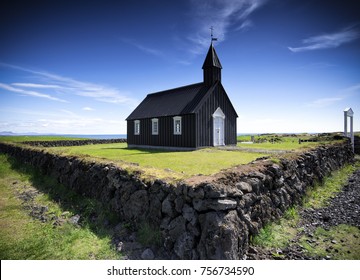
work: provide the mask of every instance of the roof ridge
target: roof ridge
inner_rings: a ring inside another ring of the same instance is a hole
[[[198,82],[198,83],[182,86],[170,89],[160,91],[151,93],[150,93],[146,96],[150,96],[160,94],[164,94],[170,92],[168,91],[173,91],[178,90],[184,88],[184,89],[188,87],[192,87],[199,86],[205,83],[201,82]]]

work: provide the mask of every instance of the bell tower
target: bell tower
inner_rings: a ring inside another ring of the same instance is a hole
[[[206,57],[204,63],[202,67],[203,71],[204,83],[209,86],[213,85],[215,82],[220,81],[221,83],[221,72],[222,66],[216,52],[212,42],[217,40],[211,35],[211,43]]]

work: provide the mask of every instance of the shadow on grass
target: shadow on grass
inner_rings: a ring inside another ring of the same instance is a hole
[[[68,216],[78,216],[80,218],[77,224],[81,227],[88,227],[98,238],[108,237],[112,238],[114,234],[113,228],[120,222],[121,222],[120,217],[111,212],[108,206],[101,203],[95,199],[90,198],[80,195],[73,191],[58,183],[55,178],[42,174],[35,168],[27,164],[22,163],[12,157],[8,157],[8,162],[11,164],[11,168],[21,174],[27,175],[33,187],[42,193],[46,194],[52,202],[56,203],[62,213],[67,213]]]

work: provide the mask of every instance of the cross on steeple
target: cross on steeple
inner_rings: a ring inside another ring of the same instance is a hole
[[[213,33],[214,27],[212,26],[210,27],[211,33],[211,42],[216,41],[218,41],[216,40],[218,39],[213,37]]]

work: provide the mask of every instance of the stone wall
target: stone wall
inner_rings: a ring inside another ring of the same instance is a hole
[[[74,140],[65,140],[45,141],[25,141],[21,143],[32,146],[45,147],[49,147],[70,146],[77,146],[95,144],[100,144],[121,143],[126,143],[127,139],[122,138],[120,139],[94,139]]]
[[[354,137],[354,150],[355,154],[356,154],[360,155],[360,136],[356,135]]]
[[[112,209],[125,221],[136,224],[145,221],[150,223],[160,229],[163,237],[163,245],[172,254],[174,259],[241,259],[245,257],[250,236],[258,232],[260,228],[270,221],[279,218],[289,206],[300,201],[307,188],[315,182],[347,162],[352,161],[354,155],[349,143],[323,146],[296,156],[291,159],[283,159],[277,164],[267,160],[261,160],[220,173],[206,181],[195,183],[186,182],[175,184],[170,184],[161,180],[142,181],[140,172],[130,174],[125,170],[112,164],[104,164],[73,157],[66,157],[52,154],[42,151],[38,148],[29,148],[0,143],[0,151],[8,154],[39,168],[45,174],[57,177],[58,181],[81,194],[98,199],[104,203],[110,204]]]

